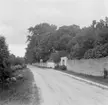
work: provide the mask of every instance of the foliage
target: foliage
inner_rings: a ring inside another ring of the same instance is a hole
[[[61,71],[62,70],[67,70],[67,67],[64,65],[63,65],[59,67]]]
[[[11,72],[10,69],[9,54],[9,53],[7,45],[4,37],[0,36],[0,79],[2,82],[7,78],[9,77],[11,73],[9,72]]]
[[[93,49],[89,49],[89,50],[85,52],[84,57],[86,59],[94,58]]]
[[[42,59],[44,60],[42,61],[45,61],[49,59],[48,56],[51,52],[52,50],[52,44],[54,44],[50,41],[52,40],[51,37],[50,37],[53,32],[55,32],[55,31],[57,27],[54,25],[50,25],[46,23],[41,23],[43,24],[39,24],[34,27],[31,27],[28,29],[29,31],[30,36],[29,34],[27,41],[28,39],[28,48],[27,46],[25,57],[29,63],[35,62],[39,62],[41,58]]]
[[[58,52],[54,53],[52,53],[50,59],[52,59],[54,63],[59,63],[60,61],[60,56]]]
[[[11,54],[10,53],[9,59],[9,63],[10,61],[12,71],[21,69],[26,68],[25,59],[22,57],[16,57],[15,55]]]
[[[60,51],[57,51],[53,53],[52,52],[50,56],[50,60],[51,60],[56,63],[59,63],[61,59],[61,57],[67,56],[67,52],[64,50]]]
[[[90,49],[85,53],[84,58],[88,59],[91,58],[100,58],[108,56],[108,43],[107,43],[103,45],[99,45],[92,49]]]
[[[34,27],[30,27],[29,30],[29,34],[27,38],[28,44],[27,49],[26,47],[26,52],[25,57],[29,63],[35,62],[39,62],[42,58],[44,62],[48,60],[50,57],[51,53],[54,53],[56,51],[60,51],[65,50],[67,52],[68,49],[67,45],[70,40],[77,34],[75,33],[78,33],[80,29],[79,26],[75,25],[68,26],[64,26],[60,27],[57,31],[57,27],[55,25],[51,25],[47,23],[41,23],[43,24],[39,24]]]
[[[56,64],[55,69],[62,70],[67,70],[67,67],[64,65],[57,65]]]
[[[107,48],[108,38],[108,19],[106,16],[104,20],[100,19],[100,21],[93,20],[90,26],[86,27],[83,27],[81,30],[80,27],[78,25],[62,26],[58,28],[54,25],[49,25],[51,24],[45,23],[39,24],[34,27],[31,27],[27,30],[29,30],[29,34],[27,37],[28,44],[26,50],[25,59],[26,57],[27,62],[31,63],[34,62],[40,62],[40,59],[43,59],[44,62],[48,60],[50,57],[50,55],[57,56],[52,58],[54,58],[57,59],[56,57],[62,54],[53,54],[57,52],[55,51],[61,52],[59,51],[64,51],[66,52],[66,56],[69,56],[69,58],[74,59],[79,59],[86,58],[84,59],[94,58],[98,58],[108,56]],[[59,56],[58,59],[57,62],[59,61]]]
[[[25,64],[25,59],[22,57],[16,57],[15,55],[11,54],[10,54],[9,58],[11,65],[14,65],[12,66],[16,65],[20,65]]]

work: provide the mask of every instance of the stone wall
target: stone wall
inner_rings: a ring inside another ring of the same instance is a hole
[[[108,62],[108,57],[104,58],[98,59],[92,59],[84,60],[86,59],[78,60],[68,60],[67,63],[67,69],[75,72],[82,73],[90,75],[98,76],[102,76],[103,74],[103,69],[106,65],[106,68],[108,68],[108,65],[107,64],[105,65],[106,62]]]

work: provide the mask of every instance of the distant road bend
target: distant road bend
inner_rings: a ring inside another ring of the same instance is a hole
[[[36,83],[36,84],[40,89],[41,96],[42,100],[41,105],[108,105],[108,90],[105,90],[88,84],[83,82],[81,82],[77,80],[73,79],[66,75],[50,69],[43,69],[32,66],[28,66],[31,70],[33,72]]]

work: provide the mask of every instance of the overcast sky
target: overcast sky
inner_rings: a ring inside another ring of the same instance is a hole
[[[44,22],[46,22],[57,25],[57,26],[66,25],[76,24],[81,26],[81,27],[89,25],[94,19],[98,20],[105,17],[106,16],[108,16],[108,4],[107,0],[0,0],[0,34],[5,36],[8,44],[9,44],[9,48],[11,52],[18,56],[23,56],[25,52],[25,49],[24,49],[26,46],[25,42],[26,42],[27,29],[31,26]]]

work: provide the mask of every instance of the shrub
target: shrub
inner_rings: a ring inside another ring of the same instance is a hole
[[[27,67],[24,63],[23,65],[19,65],[11,66],[12,71],[14,72],[15,70],[19,70],[23,69]]]
[[[10,68],[7,69],[7,68],[4,69],[0,68],[0,78],[1,82],[4,82],[6,79],[11,77],[12,73]]]
[[[15,72],[15,70],[20,70],[27,67],[25,63],[25,59],[21,57],[16,57],[15,55],[11,54],[9,59],[11,66],[12,71]]]
[[[25,59],[21,57],[16,57],[15,55],[11,54],[9,57],[10,62],[12,66],[18,65],[22,65],[25,64]]]
[[[61,71],[62,70],[67,70],[67,67],[64,65],[63,65],[59,67]]]
[[[23,79],[23,75],[21,74],[20,73],[17,77],[17,79],[20,79],[18,80]]]
[[[56,65],[54,69],[59,69],[60,66],[58,65]]]
[[[27,66],[28,65],[24,64],[23,63],[22,68],[27,68]]]
[[[67,70],[67,67],[64,65],[57,65],[56,64],[55,69],[62,70]]]

